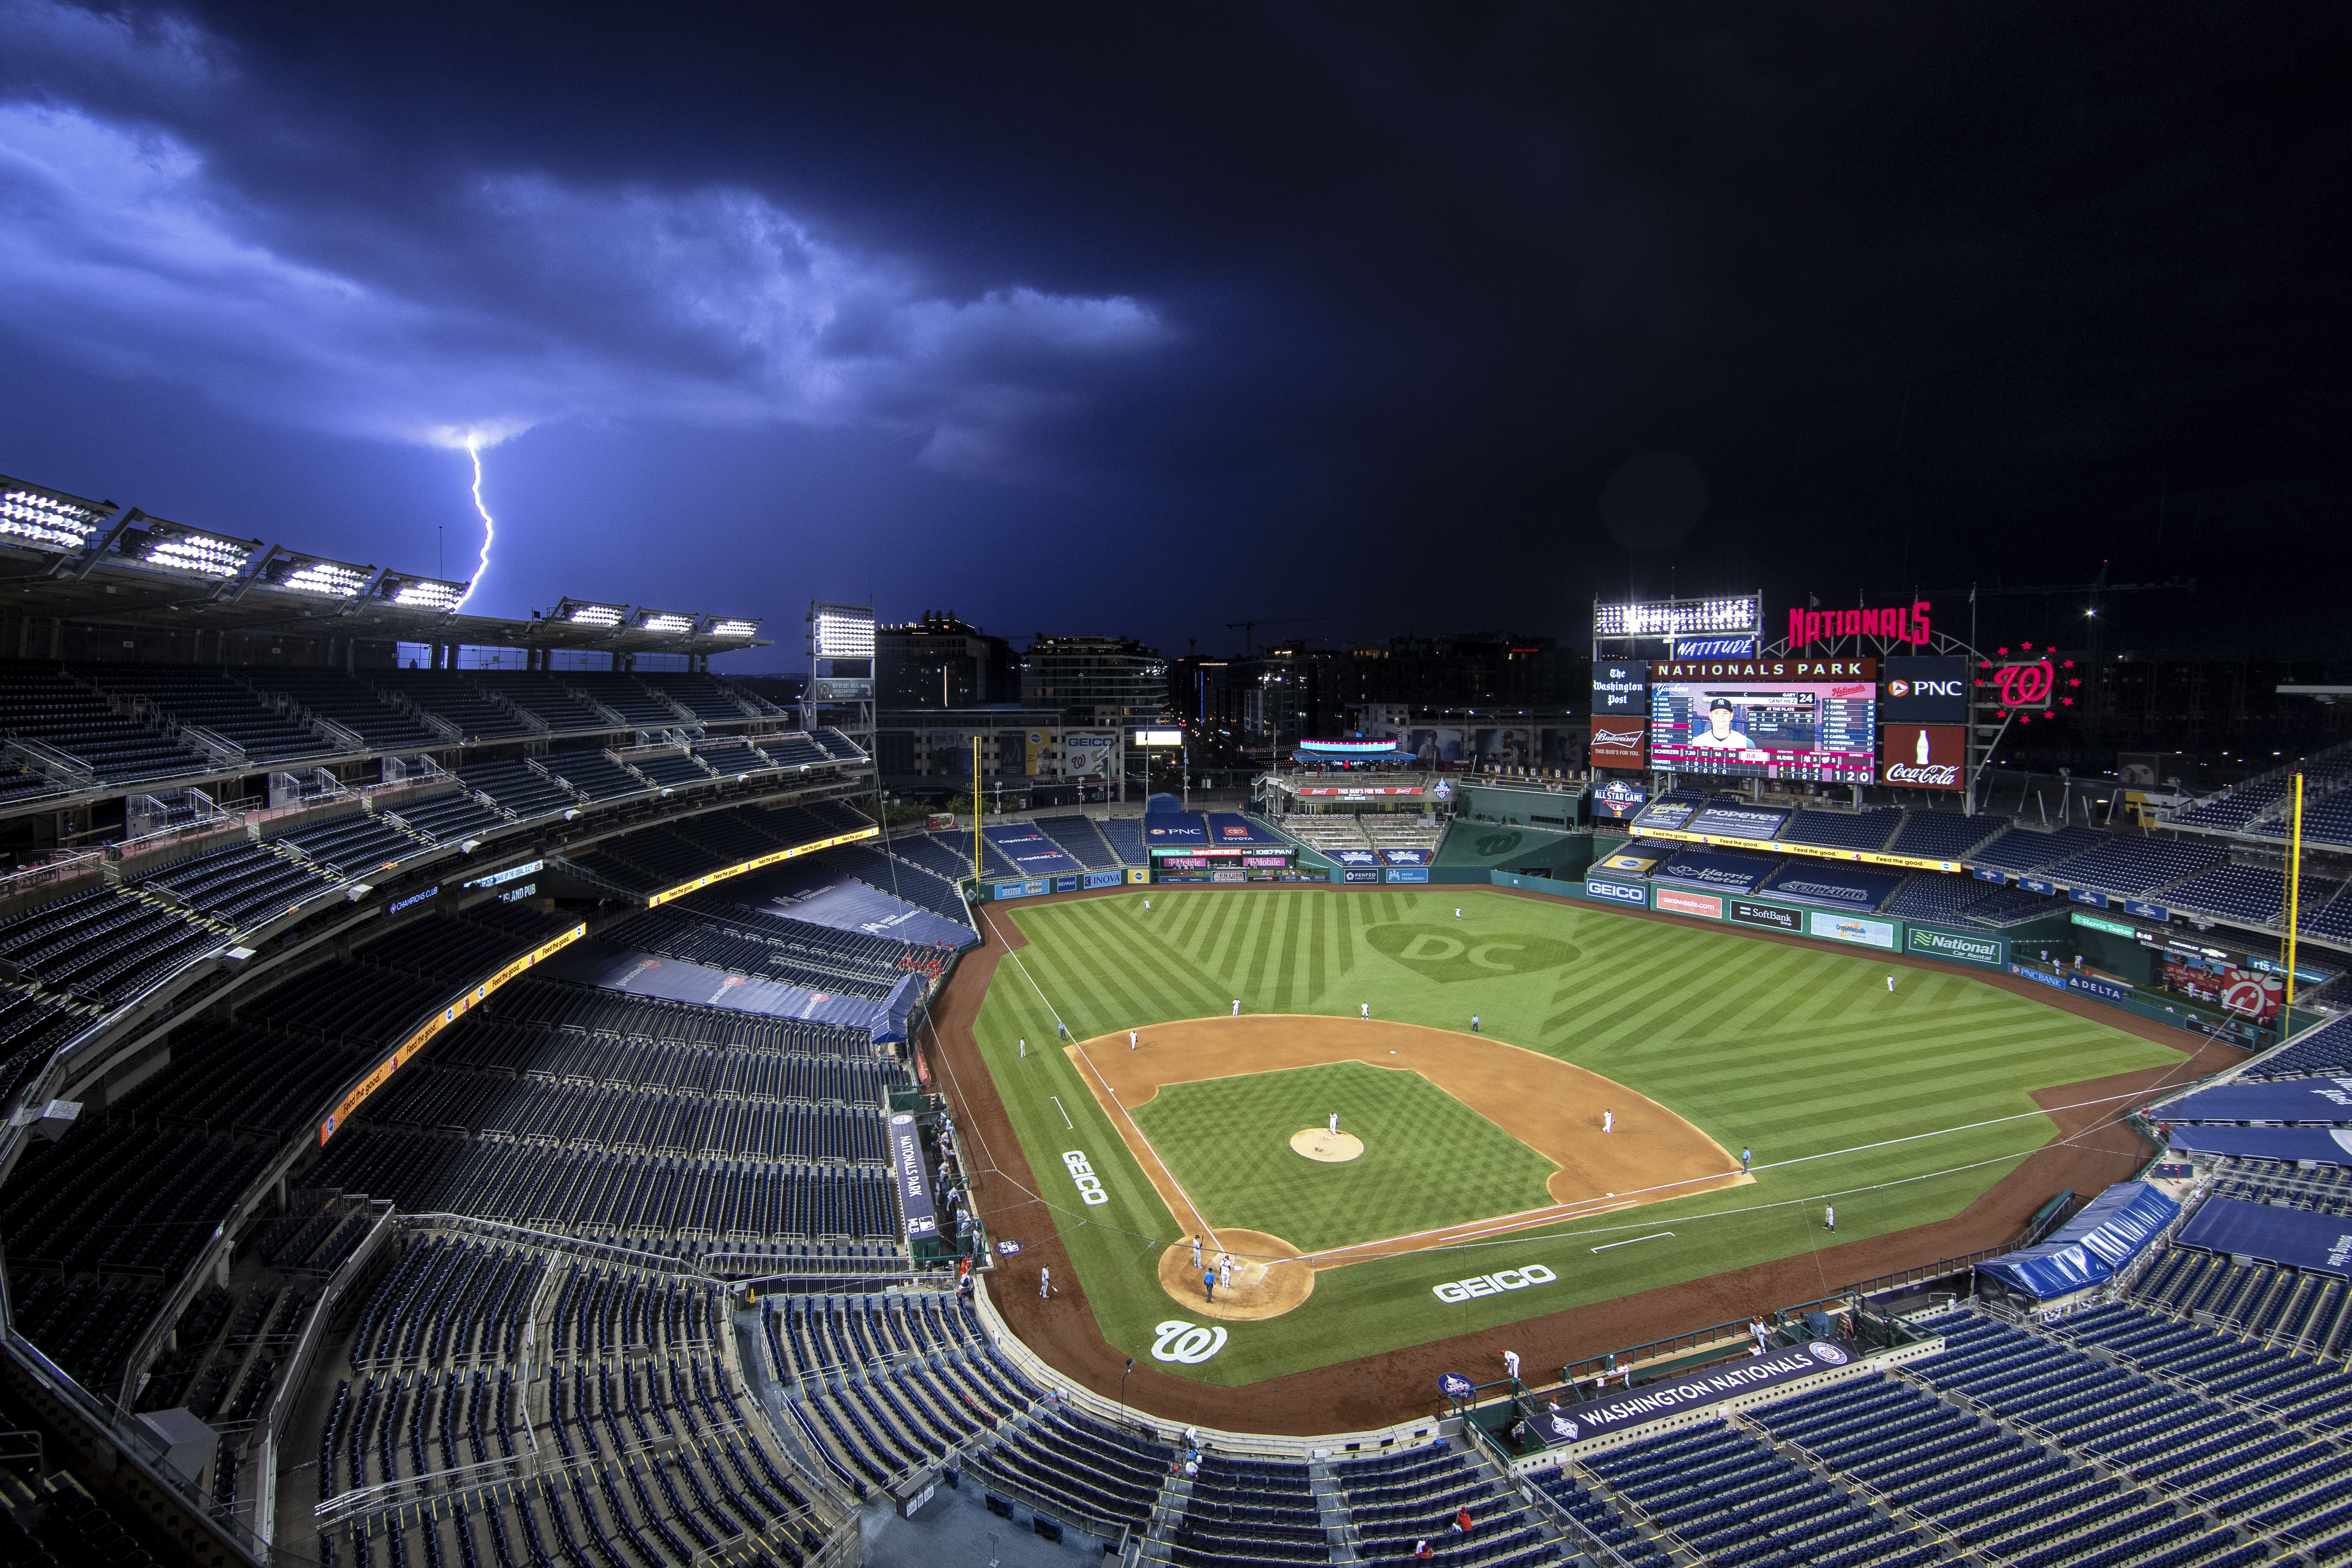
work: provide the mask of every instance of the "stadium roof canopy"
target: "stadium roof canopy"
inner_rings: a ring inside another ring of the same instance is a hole
[[[121,622],[194,632],[268,632],[380,641],[616,653],[711,653],[772,644],[757,635],[759,621],[654,610],[616,601],[564,599],[553,609],[523,620],[462,613],[457,609],[470,584],[310,555],[281,546],[178,524],[111,501],[93,501],[0,476],[0,613],[84,622]]]

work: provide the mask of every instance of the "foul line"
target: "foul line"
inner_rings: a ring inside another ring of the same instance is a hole
[[[1668,1231],[1600,1245],[1588,1249],[1594,1253],[1610,1249],[1640,1243],[1646,1240],[1675,1238],[1675,1233]]]

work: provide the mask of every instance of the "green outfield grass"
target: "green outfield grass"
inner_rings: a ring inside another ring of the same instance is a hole
[[[1463,1030],[1476,1012],[1487,1036],[1566,1059],[1666,1104],[1732,1151],[1752,1145],[1759,1169],[1754,1186],[1663,1203],[1489,1244],[1324,1270],[1306,1305],[1278,1320],[1234,1324],[1223,1352],[1181,1375],[1236,1385],[1807,1252],[1822,1245],[1822,1203],[1834,1195],[1842,1242],[1953,1216],[2055,1133],[2028,1092],[2182,1061],[2155,1043],[1948,971],[1922,969],[1489,891],[1161,888],[1106,898],[989,909],[1031,943],[999,967],[975,1030],[1051,1210],[1016,1206],[995,1222],[1000,1237],[1059,1226],[1106,1337],[1132,1355],[1148,1356],[1158,1322],[1185,1315],[1156,1283],[1157,1251],[1176,1239],[1174,1223],[1054,1039],[1057,1016],[1078,1040],[1170,1019],[1226,1014],[1236,998],[1252,1012],[1357,1014]],[[1192,1109],[1192,1090],[1169,1091],[1138,1119],[1183,1181],[1198,1171],[1216,1198],[1268,1210],[1242,1223],[1308,1247],[1323,1217],[1313,1186],[1251,1178],[1267,1138],[1320,1119],[1244,1086],[1219,1115]],[[1436,1283],[1536,1262],[1549,1264],[1557,1282],[1446,1307],[1432,1292]],[[1444,1171],[1449,1145],[1405,1118],[1380,1150]],[[1060,1155],[1083,1151],[1111,1199],[1082,1207]],[[1517,1346],[1533,1370],[1614,1346],[1538,1343]],[[1726,1300],[1723,1318],[1784,1303]],[[1231,1135],[1238,1114],[1256,1116],[1248,1140]],[[1365,1220],[1366,1235],[1419,1228]]]
[[[1420,1076],[1348,1062],[1164,1087],[1135,1117],[1172,1173],[1213,1225],[1240,1227],[1278,1236],[1307,1251],[1409,1234],[1453,1223],[1538,1207],[1551,1202],[1544,1184],[1557,1166]],[[1343,1108],[1342,1127],[1364,1140],[1365,1154],[1345,1164],[1320,1164],[1294,1153],[1288,1139],[1302,1128],[1322,1125],[1335,1108]]]

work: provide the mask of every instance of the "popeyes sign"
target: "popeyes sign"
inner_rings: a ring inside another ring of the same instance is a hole
[[[1789,612],[1787,651],[1791,654],[1816,642],[1852,636],[1872,636],[1923,647],[1930,642],[1929,601],[1916,601],[1906,607],[1838,609],[1791,609]]]

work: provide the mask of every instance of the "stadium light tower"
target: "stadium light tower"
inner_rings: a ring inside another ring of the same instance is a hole
[[[803,725],[813,730],[823,721],[847,734],[871,754],[874,725],[876,620],[872,606],[813,601],[808,614],[810,674],[803,701]],[[819,718],[821,710],[845,716]]]

